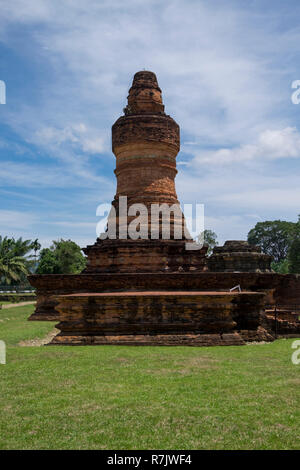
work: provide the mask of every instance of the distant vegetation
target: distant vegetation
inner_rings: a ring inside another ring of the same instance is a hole
[[[34,262],[33,257],[29,254],[34,248],[34,242],[20,238],[17,239],[0,236],[0,284],[8,285],[27,284],[27,276],[34,268]]]
[[[217,236],[217,235],[214,231],[207,229],[206,229],[197,237],[197,241],[200,243],[204,241],[204,246],[205,244],[208,248],[207,252],[207,256],[209,256],[212,254],[213,250],[214,247],[218,245]]]
[[[261,247],[263,253],[271,255],[274,259],[272,267],[276,272],[285,274],[288,273],[300,273],[300,214],[297,222],[296,223],[279,220],[260,222],[256,224],[254,228],[249,231],[248,236],[248,242],[253,245],[257,245]]]
[[[74,242],[70,240],[62,240],[54,241],[51,247],[41,250],[39,258],[39,263],[36,272],[38,274],[76,274],[81,272],[86,267],[86,259],[83,255],[79,246]]]
[[[61,239],[54,241],[50,248],[45,248],[40,251],[41,245],[38,240],[27,240],[4,237],[0,236],[0,284],[9,286],[28,285],[27,275],[31,273],[44,274],[78,274],[86,267],[86,257],[82,254],[81,249],[74,241]],[[248,232],[248,242],[253,245],[257,245],[261,247],[263,253],[273,256],[272,269],[277,273],[300,273],[300,214],[297,223],[279,220],[259,222]],[[208,247],[208,256],[212,253],[214,247],[218,245],[216,233],[211,230],[204,230],[204,242]]]
[[[39,256],[36,255],[42,247],[38,240],[23,240],[21,237],[17,239],[0,236],[0,285],[5,286],[25,286],[29,285],[27,278],[30,273],[51,274],[75,274],[80,272],[84,269],[86,262],[79,246],[74,242],[70,240],[63,240],[53,241],[51,248],[46,248],[40,251]]]

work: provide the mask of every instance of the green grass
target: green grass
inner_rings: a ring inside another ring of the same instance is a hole
[[[7,449],[294,449],[299,448],[299,367],[291,363],[291,340],[279,340],[271,344],[231,347],[194,348],[190,347],[121,347],[114,346],[58,347],[17,347],[20,340],[43,337],[53,328],[53,324],[25,321],[34,306],[11,308],[0,313],[0,338],[8,343],[7,365],[0,365],[0,449]]]
[[[32,322],[26,321],[34,309],[34,305],[28,305],[21,307],[12,307],[8,309],[0,309],[0,339],[4,340],[8,346],[17,346],[20,341],[28,340],[36,338],[44,338],[54,327],[55,323],[51,322]]]

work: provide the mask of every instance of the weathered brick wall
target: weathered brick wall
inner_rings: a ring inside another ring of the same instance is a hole
[[[88,254],[88,263],[84,273],[116,272],[123,273],[142,273],[151,272],[156,273],[161,272],[192,271],[196,270],[200,272],[206,269],[206,260],[205,255],[208,248],[204,247],[200,250],[186,250],[185,241],[173,240],[105,240],[83,250]]]
[[[260,311],[263,297],[267,303],[300,303],[300,276],[280,275],[274,273],[242,272],[246,270],[267,270],[268,259],[240,242],[218,248],[209,263],[212,271],[243,271],[239,272],[207,272],[206,247],[199,251],[189,251],[185,249],[185,240],[173,240],[172,234],[177,226],[184,227],[184,220],[174,216],[171,220],[170,240],[100,240],[85,249],[88,259],[87,271],[79,275],[37,275],[29,276],[30,283],[37,288],[37,307],[30,320],[61,320],[60,315],[56,309],[61,294],[89,294],[87,296],[65,299],[60,309],[63,319],[61,327],[69,337],[71,344],[93,344],[120,343],[119,334],[123,327],[123,344],[173,344],[242,344],[244,340],[268,339],[268,335],[260,325],[261,321]],[[118,212],[120,196],[127,196],[129,204],[142,203],[149,207],[152,202],[172,205],[178,202],[175,189],[176,157],[180,147],[179,127],[175,121],[165,114],[160,91],[155,75],[151,72],[144,71],[136,74],[131,88],[125,113],[112,127],[112,147],[116,157],[117,192],[112,205],[117,209],[117,224],[123,224]],[[150,294],[143,297],[135,295],[129,300],[125,294],[119,299],[111,294],[105,297],[103,305],[94,294],[145,291]],[[115,322],[114,337],[108,340],[102,336],[97,339],[97,331],[91,329],[96,325],[101,332],[106,320],[112,329],[112,318]],[[216,298],[199,296],[196,291],[228,291]],[[252,291],[250,295],[229,295],[228,290],[239,284],[244,291]],[[172,291],[172,297],[161,293],[154,300],[149,291]],[[149,316],[153,319],[153,330],[142,331]],[[57,345],[66,342],[63,334],[55,339]],[[192,295],[189,300],[179,292],[187,292]],[[189,323],[191,331],[184,331]],[[195,328],[202,332],[195,335]],[[158,222],[161,233],[161,218]],[[131,322],[139,318],[136,325]],[[219,255],[219,261],[213,265]],[[130,336],[125,340],[126,333]]]
[[[213,250],[212,256],[208,260],[209,271],[228,272],[234,272],[238,271],[243,272],[272,272],[271,265],[272,257],[261,252],[260,247],[250,245],[245,241],[239,241],[233,240],[225,242],[224,246],[216,246]]]
[[[167,144],[173,154],[176,148],[178,154],[180,146],[180,137],[179,126],[171,117],[164,114],[160,115],[144,115],[136,114],[138,115],[126,116],[122,116],[116,121],[112,127],[112,151],[116,154],[123,145],[131,143],[143,143],[158,142]]]
[[[94,344],[135,343],[139,335],[139,342],[150,344],[157,344],[163,334],[165,344],[181,344],[198,345],[203,343],[202,334],[206,344],[243,344],[246,337],[273,340],[265,331],[259,329],[264,294],[246,292],[242,293],[216,292],[206,293],[178,292],[174,293],[166,292],[131,293],[92,294],[80,294],[63,296],[59,296],[59,303],[56,308],[60,314],[60,322],[57,326],[61,331],[58,337],[54,339],[53,344],[84,344],[92,342]],[[240,337],[239,330],[243,332]]]
[[[228,290],[236,285],[240,284],[243,290],[258,291],[267,293],[266,303],[296,304],[300,304],[300,275],[282,275],[275,273],[218,273],[204,272],[195,273],[191,272],[183,273],[108,273],[72,275],[33,275],[29,277],[31,284],[37,288],[38,301],[35,314],[32,319],[58,318],[55,308],[57,295],[62,294],[97,292],[144,291],[164,290],[169,291],[201,291]]]

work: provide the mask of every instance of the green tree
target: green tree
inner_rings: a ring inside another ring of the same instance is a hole
[[[273,261],[271,264],[271,268],[276,272],[282,274],[287,274],[290,272],[289,269],[289,260],[286,258],[277,263]]]
[[[39,257],[39,263],[36,272],[38,274],[59,274],[60,272],[59,262],[53,250],[49,248],[44,248],[46,249],[41,250]]]
[[[28,254],[32,249],[32,240],[23,240],[22,237],[19,237],[19,238],[15,240],[14,238],[10,239],[12,240],[12,248],[16,256],[22,256],[24,257],[28,255]]]
[[[36,262],[37,256],[37,250],[38,252],[41,248],[41,245],[38,240],[39,239],[35,239],[31,244],[31,248],[34,252],[35,260]]]
[[[0,235],[0,282],[7,285],[20,283],[22,280],[24,281],[29,273],[29,260],[25,258],[25,255],[30,249],[27,244],[28,240],[24,241],[20,238],[17,241],[12,238],[4,237],[3,239]]]
[[[34,249],[35,243],[38,241],[33,242],[29,238],[28,240],[24,240],[20,237],[17,239],[12,238],[12,249],[15,255],[15,256],[23,258],[28,272],[32,272],[35,268],[35,262],[32,255],[29,253]],[[22,279],[19,281],[22,283],[27,283],[27,275],[22,275]]]
[[[257,223],[254,228],[249,231],[248,236],[248,241],[250,244],[260,246],[263,253],[271,255],[277,264],[287,258],[287,256],[291,242],[295,236],[298,229],[298,223],[288,222],[286,221],[276,220],[274,221],[266,221]]]
[[[300,236],[297,236],[292,242],[289,251],[288,259],[289,261],[289,272],[292,273],[300,273]]]
[[[197,237],[197,241],[199,242],[204,241],[204,245],[208,246],[207,256],[208,255],[209,257],[212,253],[213,249],[217,244],[218,246],[217,238],[217,234],[211,230],[206,229]]]
[[[74,242],[70,240],[62,240],[53,241],[51,248],[44,249],[40,252],[39,263],[37,270],[37,274],[76,274],[81,272],[85,267],[86,263],[86,259],[83,255],[79,246]]]

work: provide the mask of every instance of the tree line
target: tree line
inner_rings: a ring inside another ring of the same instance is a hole
[[[50,248],[45,248],[41,250],[41,245],[38,240],[23,240],[21,237],[17,239],[0,236],[0,285],[28,285],[27,276],[32,273],[41,274],[76,274],[81,272],[84,268],[86,264],[86,258],[82,253],[80,248],[74,241],[61,239],[53,242]],[[39,256],[36,255],[39,250]]]
[[[74,241],[61,239],[53,242],[50,248],[41,249],[41,245],[38,240],[27,240],[4,237],[0,237],[0,285],[28,285],[27,276],[32,273],[41,274],[78,274],[86,267],[86,258],[82,253],[81,249]],[[279,220],[259,222],[248,232],[248,242],[253,245],[260,246],[263,253],[273,256],[272,269],[279,273],[300,273],[300,214],[297,223]],[[214,246],[218,245],[216,233],[210,230],[204,230],[204,241],[208,246],[208,256],[212,253]]]
[[[249,231],[248,236],[248,241],[250,244],[260,246],[263,253],[269,254],[273,257],[272,268],[276,272],[284,274],[289,273],[300,273],[300,214],[296,223],[278,220],[261,222],[257,223],[254,228]]]

